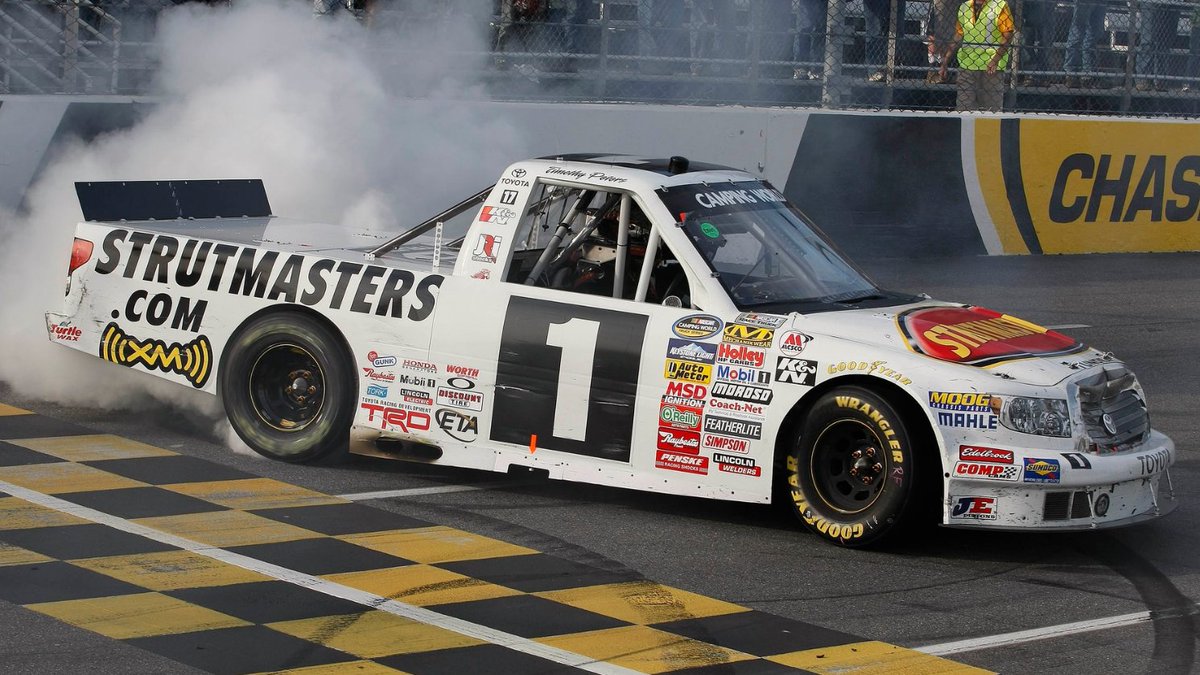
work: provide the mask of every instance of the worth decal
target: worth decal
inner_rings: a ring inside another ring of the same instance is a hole
[[[138,365],[150,370],[158,370],[183,376],[196,388],[203,387],[211,372],[212,364],[212,350],[208,338],[202,334],[186,344],[173,343],[169,344],[161,340],[153,339],[141,340],[126,334],[114,321],[105,328],[98,352],[102,359],[129,367]]]
[[[1017,318],[977,307],[939,307],[911,310],[900,315],[897,320],[902,334],[914,351],[941,360],[977,366],[986,366],[1024,358],[1069,354],[1084,350],[1084,345],[1065,335]]]

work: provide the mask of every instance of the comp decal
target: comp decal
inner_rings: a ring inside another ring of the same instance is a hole
[[[1085,350],[1086,346],[1070,337],[1023,320],[979,307],[939,307],[935,308],[921,308],[904,312],[897,317],[899,329],[912,351],[940,360],[983,367],[999,364],[1018,359],[1069,354]]]
[[[443,276],[429,275],[418,280],[414,272],[374,265],[264,250],[253,247],[177,238],[172,236],[116,229],[105,235],[95,266],[96,273],[104,275],[119,273],[126,279],[137,278],[146,283],[172,284],[183,289],[192,288],[337,310],[422,321],[432,313]],[[165,323],[167,315],[182,328],[199,330],[204,308],[197,304],[186,309],[176,297],[175,311],[160,315]],[[148,312],[154,297],[141,304],[132,295],[125,310],[141,312],[143,305]],[[120,244],[128,244],[127,252]]]
[[[125,333],[117,323],[111,321],[104,330],[99,348],[99,355],[104,360],[130,367],[141,366],[149,370],[159,370],[163,372],[181,375],[196,388],[202,388],[212,371],[212,349],[208,337],[201,335],[186,343],[168,343],[155,339],[142,340]]]

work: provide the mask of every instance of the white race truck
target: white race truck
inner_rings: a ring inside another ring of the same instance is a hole
[[[769,502],[774,482],[806,526],[832,542],[853,547],[877,543],[927,515],[951,526],[998,529],[1076,530],[1130,524],[1164,514],[1175,506],[1168,471],[1176,456],[1172,440],[1151,428],[1144,395],[1133,373],[1113,356],[1026,321],[984,309],[881,290],[856,269],[770,184],[743,172],[713,165],[622,156],[574,155],[517,162],[492,187],[387,241],[348,236],[339,228],[274,217],[260,181],[179,181],[76,184],[85,219],[77,229],[63,309],[46,313],[50,340],[221,397],[234,430],[256,451],[274,459],[301,463],[349,452],[502,472],[519,466],[560,479],[735,501]]]

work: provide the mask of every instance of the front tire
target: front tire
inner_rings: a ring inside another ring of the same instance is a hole
[[[228,419],[236,432],[253,450],[267,457],[287,462],[298,463],[341,458],[347,451],[357,389],[351,358],[339,336],[319,321],[299,313],[278,313],[255,318],[242,327],[227,346],[221,373],[220,389]]]
[[[877,544],[892,536],[912,518],[916,478],[913,438],[897,408],[881,395],[861,387],[847,386],[832,390],[816,401],[802,422],[788,449],[785,474],[794,512],[810,530],[832,543],[848,547],[861,547]]]

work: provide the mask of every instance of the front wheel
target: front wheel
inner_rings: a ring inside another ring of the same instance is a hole
[[[786,477],[794,511],[809,529],[826,539],[841,546],[860,547],[878,543],[896,532],[912,512],[915,476],[912,437],[897,409],[885,398],[866,388],[847,386],[830,391],[815,402],[790,445],[786,459]]]
[[[354,411],[353,402],[357,389],[350,357],[338,336],[315,319],[299,314],[289,313],[267,315],[253,320],[242,328],[228,344],[219,387],[228,419],[236,432],[253,450],[269,458],[296,463],[335,458],[345,454]]]

